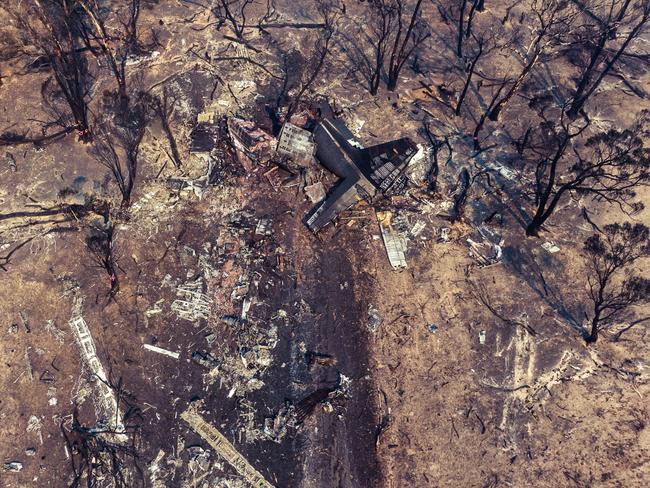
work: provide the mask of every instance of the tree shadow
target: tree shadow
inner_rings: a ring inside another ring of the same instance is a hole
[[[363,36],[362,40],[357,37],[353,38],[351,34],[340,32],[338,34],[342,40],[337,40],[335,44],[340,48],[350,66],[350,72],[354,74],[359,74],[370,90],[372,76],[373,64],[371,60],[363,49],[364,45],[368,44],[373,45],[372,39],[363,30],[359,24],[355,21],[356,35]]]
[[[527,284],[540,298],[556,312],[574,329],[583,335],[584,329],[577,315],[579,311],[567,303],[566,297],[558,287],[547,281],[542,267],[535,257],[529,250],[519,247],[505,246],[503,250],[503,266]],[[562,263],[550,256],[543,256],[545,267],[552,267],[561,272],[563,268]]]

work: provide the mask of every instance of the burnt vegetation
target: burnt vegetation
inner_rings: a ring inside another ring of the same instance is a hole
[[[369,60],[369,88],[371,94],[377,95],[382,79],[386,80],[386,86],[389,91],[396,90],[400,74],[405,65],[431,35],[425,22],[422,18],[422,8],[423,0],[412,2],[400,0],[378,0],[369,3],[369,10],[370,20],[367,35],[371,44],[372,55]]]
[[[282,12],[274,0],[222,0],[175,2],[186,15],[169,28],[160,0],[27,0],[2,3],[0,11],[9,22],[0,28],[0,87],[24,80],[34,86],[40,115],[0,127],[0,146],[12,173],[19,172],[28,150],[61,149],[70,160],[80,151],[100,175],[93,190],[66,187],[49,203],[24,193],[25,208],[0,214],[0,275],[7,272],[22,252],[47,235],[74,233],[111,303],[127,306],[133,282],[126,259],[119,261],[117,242],[131,238],[122,230],[143,212],[137,200],[159,182],[174,206],[188,187],[201,199],[207,187],[226,183],[235,187],[263,173],[276,192],[323,183],[306,177],[310,168],[284,164],[290,156],[270,160],[271,169],[258,172],[235,162],[244,152],[229,123],[234,119],[276,139],[287,121],[309,132],[327,110],[349,123],[359,107],[381,108],[391,131],[404,120],[420,129],[418,154],[428,161],[420,184],[406,179],[401,193],[379,201],[383,205],[426,206],[445,222],[426,245],[417,240],[414,223],[395,215],[394,227],[420,244],[419,253],[458,234],[478,252],[489,247],[480,268],[526,256],[530,261],[509,263],[555,313],[572,326],[571,338],[581,347],[599,342],[627,338],[649,323],[650,281],[646,276],[650,247],[650,229],[640,221],[650,182],[650,112],[643,110],[649,97],[643,84],[649,68],[650,0],[440,0],[310,0],[295,7],[300,14]],[[107,432],[85,424],[76,408],[61,430],[70,453],[71,487],[98,486],[108,478],[116,486],[147,486],[140,462],[140,411],[120,381],[111,387],[125,413],[126,433]],[[551,254],[579,255],[580,280],[572,304],[553,302],[553,284],[531,264],[541,245],[560,274],[571,268]],[[474,301],[500,323],[535,338],[545,333],[494,302],[487,285],[474,285],[468,277],[477,266],[467,265],[464,275]],[[191,171],[194,154],[209,162],[203,187]],[[201,125],[203,149],[188,147],[186,135]],[[178,242],[168,243],[157,264],[173,255],[182,265]],[[321,390],[300,407],[311,412],[331,390]],[[243,253],[239,240],[223,242],[224,255]],[[286,251],[278,246],[275,274],[281,281]],[[257,222],[252,241],[263,241],[267,226]],[[201,40],[174,40],[184,28]],[[486,239],[479,243],[466,237],[477,229]],[[377,441],[393,418],[379,421]],[[255,108],[240,101],[252,90]],[[129,442],[111,442],[114,434],[127,434]],[[152,70],[147,63],[158,56],[166,59]],[[364,218],[351,214],[348,229]],[[156,30],[164,25],[167,37],[161,41]],[[384,133],[369,133],[373,139],[388,140]],[[249,135],[252,146],[266,143]],[[331,239],[347,229],[341,224]],[[57,167],[55,181],[66,172]],[[339,104],[338,93],[350,96]],[[588,215],[597,214],[600,228]]]
[[[110,210],[107,204],[103,205],[101,218],[97,219],[89,225],[88,232],[86,239],[86,245],[94,261],[95,265],[105,271],[110,284],[110,290],[109,294],[112,298],[119,291],[118,268],[115,246],[115,230],[113,222],[110,219]]]
[[[640,48],[650,16],[650,4],[647,0],[539,1],[510,1],[497,17],[494,6],[481,0],[375,0],[358,4],[354,12],[336,0],[314,0],[311,22],[289,22],[273,0],[262,3],[245,0],[220,0],[204,6],[198,1],[193,8],[210,13],[211,22],[197,30],[213,28],[234,45],[215,53],[190,51],[214,67],[215,87],[225,84],[217,73],[222,63],[243,63],[268,79],[267,111],[274,133],[313,98],[316,86],[339,61],[333,57],[344,47],[371,94],[399,91],[399,81],[405,69],[410,77],[431,74],[433,59],[446,74],[431,96],[470,142],[474,158],[489,150],[491,157],[508,156],[507,147],[515,147],[521,178],[511,190],[523,197],[529,210],[524,227],[527,236],[540,236],[563,202],[570,198],[614,204],[630,216],[643,208],[636,191],[649,183],[649,156],[643,140],[647,130],[647,113],[637,114],[637,122],[629,128],[606,128],[594,121],[588,103],[607,80],[621,80],[631,96],[646,97],[644,90],[636,85],[635,76],[650,59]],[[75,132],[99,165],[107,169],[123,210],[130,207],[140,172],[141,145],[150,122],[159,121],[168,146],[167,158],[180,170],[184,159],[172,124],[179,99],[164,81],[144,89],[139,62],[160,45],[155,30],[141,26],[143,9],[156,8],[157,1],[129,0],[116,6],[101,0],[31,0],[1,7],[11,22],[3,32],[0,55],[21,75],[43,73],[41,89],[42,107],[48,118],[36,129],[7,128],[0,133],[0,145],[51,144]],[[461,170],[450,220],[461,219],[470,185],[481,175],[493,192],[494,177],[474,159],[462,168],[476,167],[476,176]],[[452,158],[451,132],[441,131],[434,137],[424,121],[435,158],[445,142]],[[574,75],[564,84],[552,85],[548,67],[570,64]],[[283,30],[305,31],[306,49],[289,48],[281,38]],[[359,39],[350,38],[344,31],[349,22],[357,24]],[[435,188],[441,168],[436,159],[430,188]],[[105,76],[113,81],[102,85],[103,97],[98,97],[98,80]],[[515,123],[504,119],[508,113],[526,114]],[[508,133],[509,141],[497,134]]]
[[[623,130],[611,129],[604,132],[597,131],[586,138],[585,134],[589,126],[589,120],[571,121],[562,112],[559,127],[549,124],[542,126],[538,143],[532,142],[528,150],[532,161],[539,158],[534,165],[534,193],[535,211],[526,231],[528,235],[537,235],[541,227],[551,216],[562,199],[572,193],[595,200],[615,204],[626,213],[639,212],[643,207],[643,202],[635,200],[636,190],[650,183],[650,151],[644,145],[641,135],[646,131],[647,118],[644,112],[632,128]]]
[[[113,106],[105,106],[104,117],[96,121],[96,132],[102,135],[95,140],[91,152],[97,162],[108,169],[121,195],[121,206],[126,209],[131,203],[131,197],[138,172],[140,148],[147,127],[156,109],[160,110],[166,110],[158,99],[154,98],[143,92],[137,92],[135,96],[124,99],[118,92],[117,96],[109,93],[109,103],[117,103]]]
[[[650,257],[650,230],[645,224],[607,224],[601,232],[590,237],[584,242],[584,251],[588,259],[588,272],[589,296],[592,306],[589,329],[585,334],[585,340],[589,343],[596,342],[601,331],[613,325],[627,313],[631,307],[643,305],[650,301],[650,280],[634,272],[634,266],[640,259]],[[630,320],[631,324],[621,329],[615,336],[618,340],[623,333],[636,325],[643,324],[649,317]]]
[[[89,140],[91,135],[88,117],[88,103],[91,80],[84,51],[80,22],[80,13],[77,5],[69,0],[35,2],[28,4],[23,11],[12,11],[12,15],[15,20],[22,35],[21,40],[24,47],[34,49],[42,65],[48,66],[59,89],[55,95],[65,99],[80,139]]]
[[[99,428],[95,425],[88,425],[82,420],[78,406],[73,407],[70,423],[62,422],[59,426],[69,453],[72,478],[67,486],[71,488],[93,487],[110,480],[111,485],[120,488],[142,487],[146,486],[145,474],[141,466],[140,453],[142,446],[142,437],[141,433],[142,413],[138,406],[136,397],[124,388],[123,378],[114,381],[109,379],[109,387],[114,392],[117,404],[124,412],[121,419],[124,429],[118,432],[109,428]]]
[[[216,53],[190,51],[212,67],[216,87],[227,85],[217,73],[224,63],[243,63],[268,80],[266,107],[274,133],[312,100],[318,85],[340,61],[335,55],[344,51],[372,95],[400,91],[401,75],[424,76],[443,71],[438,86],[426,85],[441,114],[454,117],[457,134],[438,129],[434,137],[429,129],[431,118],[424,121],[435,159],[430,175],[430,189],[436,188],[442,169],[436,157],[446,143],[452,160],[452,137],[469,139],[473,152],[462,168],[476,168],[476,175],[457,170],[458,186],[450,220],[462,220],[469,188],[480,175],[494,191],[494,177],[476,158],[488,150],[491,158],[513,159],[507,148],[514,147],[520,177],[508,190],[523,199],[525,235],[538,236],[547,231],[559,206],[571,198],[616,205],[628,216],[640,212],[643,203],[635,196],[650,180],[650,154],[643,141],[648,130],[646,113],[637,114],[637,121],[630,128],[604,127],[588,103],[608,81],[620,80],[631,96],[645,98],[645,91],[636,84],[636,75],[650,61],[641,41],[650,19],[650,3],[646,0],[512,1],[500,9],[482,0],[376,0],[359,3],[354,10],[335,0],[314,0],[310,22],[288,21],[274,1],[220,0],[206,4],[192,2],[197,12],[209,12],[210,23],[194,30],[214,29],[233,44]],[[38,128],[6,127],[0,134],[0,146],[49,145],[75,132],[98,164],[106,169],[119,196],[122,217],[127,217],[141,170],[141,147],[149,124],[157,119],[168,145],[167,156],[177,169],[183,168],[183,156],[173,125],[179,99],[163,81],[146,90],[139,62],[160,46],[155,29],[141,26],[143,10],[156,7],[157,1],[131,0],[114,5],[103,0],[30,0],[1,6],[10,22],[3,31],[0,55],[19,77],[40,72],[42,108],[47,117]],[[305,32],[303,50],[288,46],[281,37],[286,30]],[[573,74],[561,83],[548,77],[555,67],[569,65]],[[102,265],[112,277],[117,275],[109,258]],[[349,24],[357,25],[358,39],[346,33]],[[105,254],[102,244],[92,244],[94,254]],[[516,114],[516,121],[508,120],[508,114]]]

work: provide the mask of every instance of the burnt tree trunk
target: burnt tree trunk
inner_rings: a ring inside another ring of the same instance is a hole
[[[461,4],[460,8],[458,24],[457,43],[456,53],[458,57],[462,59],[462,53],[464,30],[464,17],[466,5],[467,0],[461,0]]]
[[[482,0],[474,0],[468,16],[468,18],[465,30],[465,35],[466,39],[470,37],[471,32],[472,28],[472,24],[476,11],[481,12],[484,10],[479,10],[479,4],[482,3]]]
[[[571,139],[571,136],[567,129],[558,145],[557,149],[550,162],[550,166],[548,178],[546,184],[540,189],[544,171],[540,174],[536,174],[536,178],[538,183],[537,195],[537,208],[532,220],[526,229],[526,236],[537,236],[540,228],[552,213],[557,205],[562,194],[569,188],[564,185],[553,194],[556,182],[558,165]]]
[[[491,112],[501,93],[503,89],[506,85],[505,81],[499,88],[496,93],[492,98],[487,108],[483,113],[480,118],[474,130],[473,135],[473,140],[474,150],[478,151],[481,149],[479,140],[479,136],[482,129],[488,116]]]
[[[458,178],[457,191],[453,206],[449,215],[450,222],[455,222],[460,219],[470,186],[470,176],[469,171],[465,168],[463,168],[460,173]]]
[[[389,62],[387,89],[393,92],[397,86],[400,72],[408,59],[413,53],[417,47],[429,37],[429,33],[423,34],[418,34],[416,29],[421,13],[421,5],[424,0],[417,0],[403,39],[401,33],[402,31],[401,6],[398,12],[398,28],[391,54]]]
[[[467,70],[467,77],[462,91],[459,97],[457,105],[455,111],[455,115],[458,116],[460,115],[462,105],[467,94],[477,63],[483,52],[483,42],[479,41],[478,45],[479,49],[473,60],[471,62]]]
[[[498,121],[502,110],[509,102],[519,89],[539,58],[540,53],[538,50],[526,65],[507,93],[490,111],[488,116],[491,121]]]
[[[552,185],[550,190],[545,190],[540,199],[535,214],[533,218],[526,228],[526,235],[530,237],[538,237],[540,229],[552,214],[557,206],[561,197],[570,188],[566,186],[560,187],[551,199],[552,191]],[[555,173],[553,176],[553,181],[555,181]],[[551,180],[549,177],[549,185]]]
[[[587,343],[594,343],[597,341],[599,333],[600,310],[598,305],[595,306],[595,312],[594,316],[591,321],[591,326],[590,333],[584,337]]]

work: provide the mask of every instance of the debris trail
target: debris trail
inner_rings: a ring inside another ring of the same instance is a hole
[[[184,420],[202,437],[242,476],[255,488],[274,488],[235,448],[217,429],[208,423],[192,409],[188,409],[181,414],[181,418]]]

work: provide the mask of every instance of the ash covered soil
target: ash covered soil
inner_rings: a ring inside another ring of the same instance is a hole
[[[316,236],[301,221],[314,204],[305,197],[304,186],[320,181],[329,189],[336,179],[316,163],[291,173],[268,163],[243,163],[229,143],[215,169],[190,151],[190,134],[199,114],[240,115],[270,133],[273,128],[265,106],[288,103],[295,91],[282,94],[282,69],[310,63],[292,49],[315,44],[310,29],[251,30],[248,53],[214,28],[214,18],[196,3],[161,0],[141,12],[142,31],[157,30],[156,55],[143,55],[130,65],[137,83],[154,92],[165,84],[177,102],[170,120],[184,165],[175,168],[161,123],[153,121],[144,135],[130,209],[122,210],[113,180],[92,155],[91,145],[68,135],[45,144],[7,146],[17,167],[0,162],[0,392],[0,463],[20,463],[21,469],[0,469],[0,487],[82,487],[92,471],[97,486],[208,487],[230,488],[249,486],[223,456],[179,416],[190,408],[222,433],[267,481],[277,487],[579,486],[642,487],[650,482],[648,341],[643,327],[631,329],[620,342],[605,340],[587,348],[578,330],[588,309],[581,243],[598,226],[621,219],[619,210],[603,203],[590,206],[591,223],[582,217],[583,200],[566,199],[541,239],[525,239],[521,219],[531,204],[507,192],[514,183],[490,165],[505,140],[509,121],[522,130],[523,110],[514,103],[505,121],[491,124],[493,144],[478,157],[471,145],[471,131],[443,105],[417,94],[424,79],[434,85],[449,83],[442,59],[424,52],[419,59],[426,75],[405,69],[398,93],[369,94],[360,67],[351,65],[358,25],[345,19],[325,70],[306,98],[317,104],[325,97],[361,142],[370,145],[406,136],[427,148],[423,126],[434,114],[439,131],[450,131],[454,157],[441,166],[437,193],[428,192],[422,159],[409,170],[410,188],[408,195],[359,204]],[[0,127],[30,127],[44,112],[39,90],[48,74],[17,63],[2,67]],[[127,431],[129,441],[120,443],[93,428],[112,424],[99,397],[98,381],[83,358],[69,322],[83,316]],[[105,222],[97,201],[109,202],[119,291],[111,295],[111,278],[89,247],[89,239]],[[492,176],[473,185],[464,218],[452,224],[442,215],[451,202],[459,169],[469,161]],[[392,210],[394,227],[407,241],[407,269],[396,271],[388,263],[375,211]],[[499,261],[485,267],[471,254],[468,240],[481,241],[480,229],[498,237],[502,251]],[[618,93],[620,106],[598,116],[622,124],[646,101]],[[288,22],[319,22],[317,12],[291,2],[276,3]],[[104,65],[93,66],[97,77],[91,95],[96,108],[113,82]],[[612,83],[595,94],[596,106],[619,87]],[[429,5],[428,20],[438,30],[447,28]],[[551,254],[540,245],[551,240],[560,250]],[[561,66],[557,76],[571,78],[571,66]],[[650,222],[647,210],[633,216],[637,221]],[[156,345],[170,355],[143,348]],[[363,5],[348,4],[348,14]],[[240,61],[243,53],[256,63]]]
[[[71,419],[74,402],[80,424],[96,424],[91,376],[82,363],[68,324],[76,301],[83,301],[82,314],[91,331],[99,356],[116,387],[121,381],[128,420],[139,431],[134,439],[138,457],[126,469],[142,468],[147,484],[158,486],[187,486],[206,478],[240,482],[207,446],[178,418],[191,402],[204,418],[222,431],[263,475],[276,486],[301,486],[313,480],[317,486],[358,486],[376,479],[379,473],[374,451],[376,414],[363,327],[357,326],[365,320],[367,284],[357,270],[361,260],[349,251],[358,245],[353,236],[340,234],[333,239],[316,240],[306,232],[300,219],[310,204],[295,205],[296,188],[279,197],[264,178],[242,178],[237,188],[222,188],[222,198],[183,203],[169,216],[160,216],[155,233],[150,239],[138,239],[137,217],[117,229],[122,280],[115,299],[107,299],[108,277],[97,272],[81,238],[47,252],[47,263],[40,261],[33,266],[45,272],[21,283],[24,271],[7,270],[7,279],[15,290],[2,289],[7,313],[16,318],[6,326],[4,388],[12,393],[2,401],[5,415],[16,408],[18,419],[7,432],[7,438],[22,439],[21,443],[3,443],[3,455],[24,461],[24,470],[7,476],[8,486],[28,486],[31,479],[40,486],[64,486],[71,475],[68,445],[59,427]],[[276,444],[263,433],[265,418],[274,418],[288,402],[296,404],[318,391],[339,389],[342,378],[349,383],[324,404],[320,396],[298,429],[289,428]],[[179,318],[172,308],[179,286],[201,282],[211,307],[205,318],[190,320]],[[227,363],[221,373],[191,357],[197,352]],[[179,353],[178,359],[142,349],[146,343]],[[252,301],[246,320],[234,325],[231,318],[240,317],[244,299]],[[268,235],[255,234],[260,219],[268,223]],[[36,455],[26,457],[24,450],[34,448]]]

